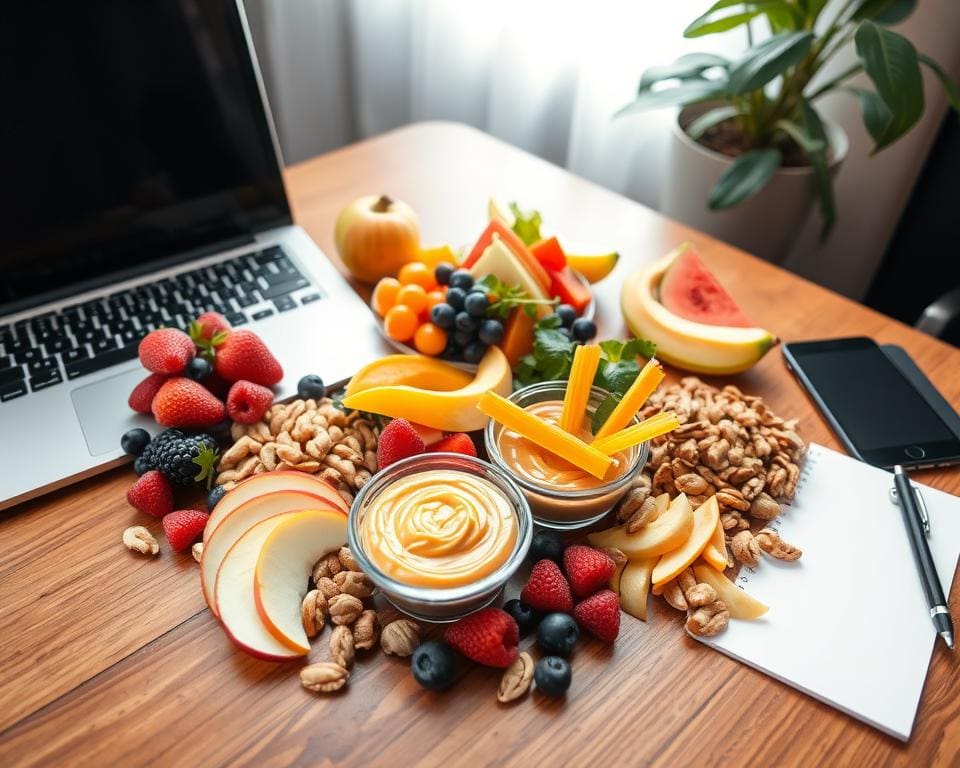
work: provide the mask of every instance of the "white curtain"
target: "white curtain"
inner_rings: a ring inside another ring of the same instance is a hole
[[[416,120],[443,119],[465,122],[656,209],[672,110],[663,110],[616,120],[611,115],[631,99],[642,71],[693,50],[710,50],[733,57],[745,46],[743,31],[693,41],[682,38],[682,29],[710,4],[705,0],[553,2],[523,0],[245,0],[287,163],[293,162]],[[854,145],[838,181],[840,222],[830,243],[818,246],[813,225],[800,238],[787,263],[792,269],[858,298],[865,291],[912,186],[944,110],[944,100],[928,82],[928,111],[920,130],[894,148],[868,161],[868,148],[854,103],[837,99],[826,109],[851,135]],[[955,74],[960,70],[960,1],[928,0],[902,30]]]

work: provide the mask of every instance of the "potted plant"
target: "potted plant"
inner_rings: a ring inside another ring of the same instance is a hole
[[[836,219],[831,180],[847,152],[848,140],[841,128],[819,114],[816,102],[827,93],[840,89],[857,98],[876,153],[892,144],[910,130],[923,115],[924,103],[920,64],[929,67],[941,81],[952,106],[960,112],[960,91],[936,62],[916,50],[910,41],[887,27],[905,19],[916,7],[916,0],[833,0],[801,0],[719,0],[685,29],[684,37],[693,38],[745,27],[749,47],[737,61],[706,53],[686,54],[670,65],[650,68],[643,73],[636,98],[617,115],[666,106],[681,106],[671,146],[661,205],[663,212],[772,260],[781,259],[816,197],[822,218],[821,238],[826,239]],[[839,51],[851,43],[855,46],[857,62],[826,79],[820,71]],[[846,81],[864,71],[875,89],[853,87]],[[752,37],[753,23],[762,23],[770,35],[755,44]]]

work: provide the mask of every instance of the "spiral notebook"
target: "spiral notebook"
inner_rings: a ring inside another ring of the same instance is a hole
[[[742,568],[736,584],[771,608],[765,616],[753,622],[731,620],[727,630],[716,637],[696,639],[901,740],[909,740],[936,636],[923,594],[900,510],[888,499],[893,475],[814,443],[807,452],[796,498],[774,525],[785,540],[802,548],[804,554],[796,563],[782,563],[766,557],[756,569]],[[945,593],[949,594],[960,552],[960,499],[918,483],[930,517],[930,547]]]

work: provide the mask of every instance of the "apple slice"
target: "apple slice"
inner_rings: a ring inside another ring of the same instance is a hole
[[[214,614],[218,615],[215,599],[215,583],[218,570],[225,555],[246,531],[261,521],[279,514],[301,511],[307,509],[330,509],[331,505],[326,497],[316,495],[311,492],[286,490],[278,490],[248,500],[233,511],[213,532],[204,545],[200,565],[202,590],[208,605]],[[337,508],[336,513],[346,520]]]
[[[630,559],[642,559],[660,555],[678,548],[689,538],[694,526],[693,512],[685,494],[681,493],[673,499],[666,511],[659,517],[635,533],[627,533],[624,525],[589,534],[587,538],[595,548],[613,547],[619,549]]]
[[[716,530],[719,519],[719,508],[716,495],[710,497],[693,512],[694,522],[693,528],[689,536],[682,546],[662,556],[653,571],[652,580],[655,585],[662,585],[677,577],[699,557],[703,550],[710,542]]]
[[[751,596],[709,565],[699,563],[694,566],[694,571],[697,581],[709,584],[717,591],[718,598],[725,603],[732,619],[753,620],[759,618],[769,610],[767,606],[755,598]]]
[[[252,499],[277,491],[302,491],[327,499],[345,515],[350,511],[345,501],[328,482],[314,475],[296,471],[274,471],[254,475],[241,482],[234,488],[225,494],[211,512],[204,532],[203,541],[205,545],[213,532],[221,523],[239,507]]]
[[[702,554],[702,558],[721,573],[727,568],[727,564],[725,534],[722,524],[718,518],[717,527],[710,541],[704,549]]]
[[[347,522],[343,516],[332,510],[310,510],[283,516],[264,542],[259,554],[254,573],[254,594],[257,612],[262,622],[275,638],[293,651],[306,655],[310,649],[309,640],[303,626],[301,606],[313,567],[320,558],[344,545],[347,539]]]
[[[620,600],[621,608],[627,613],[645,622],[647,618],[647,606],[652,572],[657,561],[656,557],[628,561],[620,580]]]
[[[215,603],[226,633],[235,644],[252,655],[266,660],[283,661],[299,657],[305,654],[293,650],[279,641],[264,625],[257,611],[254,589],[254,572],[263,544],[275,528],[288,516],[297,513],[287,513],[260,521],[244,533],[229,549],[222,561],[215,580]]]

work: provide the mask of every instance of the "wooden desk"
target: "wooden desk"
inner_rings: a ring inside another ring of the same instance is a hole
[[[605,765],[756,764],[955,765],[960,758],[960,656],[937,643],[912,740],[907,746],[686,638],[678,614],[659,605],[648,624],[626,617],[615,649],[587,640],[575,653],[573,686],[563,702],[534,695],[505,708],[494,701],[499,673],[475,666],[444,695],[425,692],[412,680],[407,662],[374,653],[359,660],[347,689],[338,695],[316,696],[299,687],[298,665],[261,662],[233,648],[203,604],[194,560],[170,553],[156,523],[147,523],[161,541],[162,554],[152,561],[126,552],[119,539],[124,527],[145,521],[124,502],[132,470],[119,469],[0,516],[0,765],[345,765]],[[960,352],[473,130],[447,123],[409,127],[292,167],[286,175],[296,218],[329,254],[336,212],[360,193],[388,192],[412,204],[422,216],[425,241],[470,242],[483,227],[488,193],[541,209],[547,222],[569,238],[619,249],[624,256],[615,273],[598,286],[602,334],[625,333],[618,309],[619,284],[634,264],[659,256],[682,240],[692,240],[752,318],[789,340],[858,333],[905,346],[953,405],[960,405]],[[799,417],[804,438],[838,446],[774,350],[756,368],[735,380],[747,392],[763,395],[778,413]],[[960,470],[928,473],[921,480],[960,494]],[[878,632],[897,609],[876,596]],[[326,658],[326,633],[316,645],[314,658]],[[960,617],[960,595],[954,590],[951,608]],[[36,459],[57,461],[53,434],[50,454]]]

